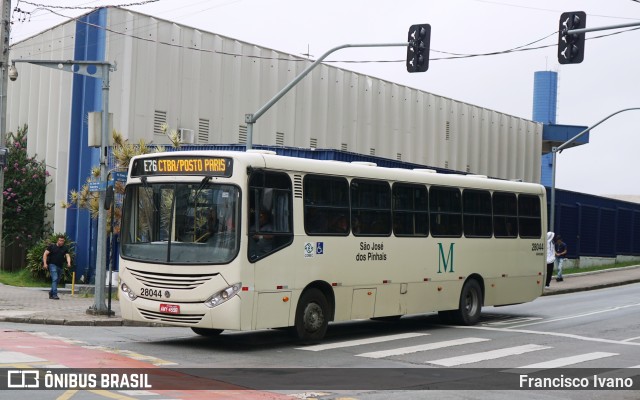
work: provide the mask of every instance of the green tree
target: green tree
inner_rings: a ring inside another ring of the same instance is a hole
[[[27,249],[44,237],[45,233],[51,228],[46,221],[46,214],[55,204],[45,202],[46,187],[51,181],[44,161],[39,161],[36,156],[29,157],[27,153],[27,136],[28,128],[26,124],[15,133],[8,132],[7,145],[8,150],[7,163],[4,168],[3,209],[3,239],[5,247],[16,246]]]

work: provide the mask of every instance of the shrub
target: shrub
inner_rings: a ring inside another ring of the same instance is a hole
[[[51,182],[44,161],[38,161],[36,156],[29,157],[27,153],[27,133],[28,129],[26,124],[15,133],[8,133],[7,142],[8,153],[6,166],[4,167],[3,210],[3,225],[2,229],[4,246],[16,246],[28,249],[45,235],[48,229],[45,218],[47,212],[54,206],[50,203],[46,203],[45,198],[46,187]]]
[[[33,277],[36,279],[45,281],[50,280],[50,276],[49,271],[43,268],[43,255],[47,247],[51,244],[56,243],[59,235],[63,235],[65,238],[65,245],[69,248],[72,264],[71,268],[64,268],[64,271],[60,279],[60,283],[71,282],[71,276],[75,261],[75,243],[70,240],[66,234],[62,233],[55,233],[39,241],[31,247],[27,253],[27,262],[26,269],[29,270]]]

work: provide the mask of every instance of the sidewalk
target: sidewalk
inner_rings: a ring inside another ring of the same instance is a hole
[[[0,321],[40,324],[99,326],[117,326],[124,325],[147,326],[162,326],[157,323],[134,323],[122,321],[118,300],[111,301],[112,316],[102,315],[93,315],[87,312],[94,304],[94,298],[83,294],[71,294],[71,288],[60,288],[58,293],[61,300],[48,300],[48,288],[26,288],[9,286],[0,284]],[[591,290],[640,282],[640,265],[600,271],[565,275],[565,280],[561,282],[552,281],[550,287],[544,290],[543,296]]]

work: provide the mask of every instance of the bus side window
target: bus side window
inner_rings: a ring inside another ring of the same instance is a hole
[[[309,174],[304,177],[303,188],[304,210],[304,222],[305,232],[309,235],[337,235],[346,236],[349,232],[349,191],[348,181],[344,178]]]
[[[381,181],[365,179],[353,179],[350,186],[352,219],[353,231],[355,235],[388,236],[391,234],[391,189],[389,185],[386,181]],[[358,229],[356,231],[356,218],[357,220]]]
[[[392,188],[393,198],[393,231],[396,236],[419,236],[426,237],[429,232],[428,205],[428,192],[426,187],[422,185],[395,183]]]
[[[518,235],[518,208],[516,195],[514,193],[496,192],[493,195],[493,216],[494,234],[496,238],[516,238]]]
[[[538,196],[521,194],[518,198],[518,222],[520,237],[527,238],[532,238],[536,239],[541,237],[542,232],[541,227],[541,211],[540,200]]]
[[[462,237],[462,207],[460,190],[457,188],[432,186],[429,191],[429,201],[431,232],[433,237]]]

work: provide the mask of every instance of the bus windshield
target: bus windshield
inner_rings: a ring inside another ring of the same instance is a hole
[[[181,183],[149,183],[144,178],[142,184],[131,184],[127,186],[123,208],[124,212],[121,240],[121,254],[123,258],[152,263],[191,264],[195,263],[208,264],[228,263],[237,255],[239,244],[237,227],[239,220],[239,190],[236,186],[210,183],[211,177],[205,177],[201,182]]]

